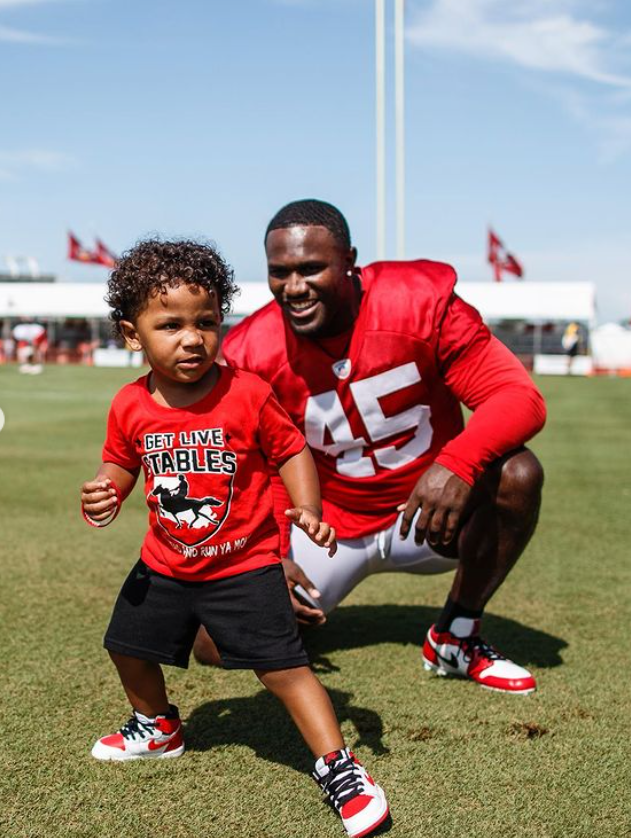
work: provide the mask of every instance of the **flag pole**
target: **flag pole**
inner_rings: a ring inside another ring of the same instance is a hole
[[[396,254],[398,259],[405,259],[405,132],[404,109],[404,0],[395,0],[395,149],[396,193]]]
[[[377,260],[385,259],[386,243],[386,180],[385,157],[385,0],[375,0],[375,85],[376,107],[376,252]]]

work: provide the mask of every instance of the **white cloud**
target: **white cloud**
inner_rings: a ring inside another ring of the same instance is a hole
[[[18,151],[0,151],[0,180],[17,180],[21,173],[34,170],[42,172],[53,173],[65,171],[75,166],[77,162],[73,157],[56,151],[32,148]]]
[[[4,42],[26,44],[35,44],[58,45],[62,43],[62,40],[48,36],[7,27],[0,25],[0,42]]]
[[[49,2],[52,0],[0,0],[0,9],[21,7],[28,5],[36,5],[41,4],[45,2]]]
[[[612,5],[606,0],[573,0],[446,0],[428,0],[421,4],[417,1],[410,16],[408,39],[412,45],[449,50],[481,59],[506,62],[531,71],[527,80],[541,95],[554,98],[580,128],[594,140],[599,164],[610,164],[631,151],[631,75],[624,73],[630,62],[628,46],[631,42],[631,32],[624,30],[615,32],[587,19],[585,9],[592,15],[606,13]]]
[[[566,84],[546,81],[545,85],[541,80],[531,81],[528,86],[539,95],[551,98],[559,104],[565,113],[569,115],[585,134],[593,139],[597,152],[597,163],[608,165],[613,163],[631,151],[631,117],[628,106],[631,95],[631,91],[609,90],[590,91]]]
[[[11,9],[19,9],[28,6],[36,6],[49,5],[61,2],[65,2],[65,0],[0,0],[0,11]]]
[[[7,26],[0,24],[0,42],[31,45],[50,45],[54,46],[66,44],[66,40]],[[47,5],[60,0],[0,0],[0,12],[7,10],[16,10],[26,6]]]
[[[566,74],[617,87],[631,88],[631,77],[617,71],[615,58],[622,53],[622,41],[629,38],[629,33],[614,33],[586,19],[578,17],[578,0],[465,0],[430,0],[429,4],[417,5],[410,16],[408,39],[412,44],[450,49],[484,58],[508,61],[529,69]]]

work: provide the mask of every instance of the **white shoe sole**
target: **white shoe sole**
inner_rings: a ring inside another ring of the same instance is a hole
[[[185,750],[184,744],[174,750],[162,752],[158,751],[144,754],[131,754],[120,750],[102,746],[98,742],[92,748],[91,755],[95,758],[101,761],[125,761],[141,759],[175,758],[181,756]]]
[[[510,690],[486,685],[480,681],[476,681],[468,676],[456,671],[449,671],[437,665],[430,662],[423,656],[423,666],[426,671],[432,671],[437,675],[441,677],[456,677],[474,681],[479,686],[489,691],[499,692],[503,694],[518,695],[528,695],[536,692],[536,687],[523,690]]]

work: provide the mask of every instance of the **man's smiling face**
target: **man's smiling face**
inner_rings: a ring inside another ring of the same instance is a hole
[[[268,282],[272,292],[294,332],[299,335],[313,338],[334,336],[350,328],[356,317],[359,300],[356,283],[348,273],[353,271],[356,255],[355,248],[344,248],[328,229],[322,226],[297,225],[270,231],[266,240],[266,251],[268,266]]]

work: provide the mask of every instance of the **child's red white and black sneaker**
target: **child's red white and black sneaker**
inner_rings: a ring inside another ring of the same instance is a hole
[[[448,631],[438,632],[435,626],[430,627],[423,646],[423,659],[425,669],[434,671],[439,675],[454,675],[469,678],[488,689],[509,693],[525,695],[534,692],[536,688],[536,681],[528,670],[514,663],[484,641],[479,635],[479,620],[459,617],[452,621]]]
[[[372,779],[348,747],[325,755],[317,761],[312,775],[340,816],[347,834],[353,838],[361,838],[369,835],[385,821],[389,814],[389,808],[384,792]]]
[[[100,760],[122,761],[145,758],[171,758],[180,756],[184,751],[182,728],[177,707],[171,705],[168,713],[151,718],[144,715],[135,710],[127,723],[117,732],[99,739],[92,748],[92,756]]]

